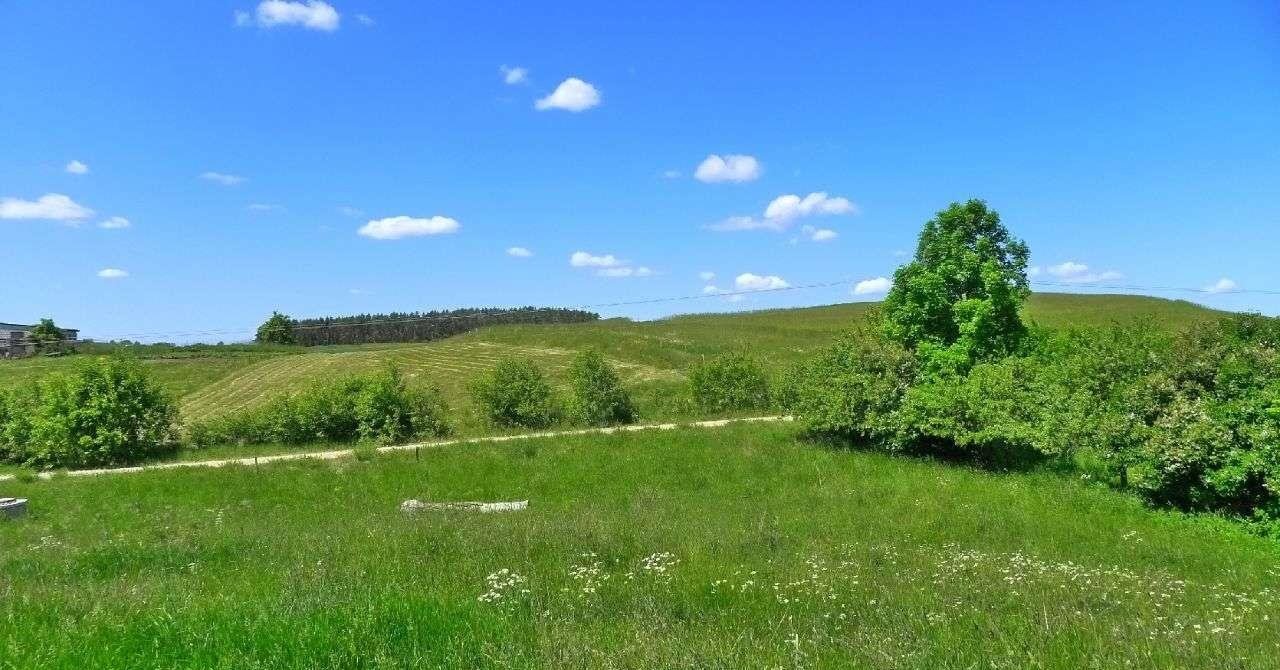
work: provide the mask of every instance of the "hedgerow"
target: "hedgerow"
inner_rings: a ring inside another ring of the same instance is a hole
[[[399,371],[392,366],[374,373],[316,383],[296,393],[278,397],[262,406],[219,417],[187,427],[187,438],[193,446],[234,443],[296,443],[361,440],[388,443],[410,438],[444,436],[452,431],[447,419],[448,409],[437,390],[431,387],[407,387]]]
[[[0,456],[3,460],[34,467],[81,467],[125,464],[169,453],[177,447],[174,420],[177,413],[172,402],[135,361],[117,357],[101,357],[83,361],[71,373],[56,373],[21,387],[0,394]]]

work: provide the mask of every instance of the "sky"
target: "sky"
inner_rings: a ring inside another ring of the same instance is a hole
[[[29,322],[48,316],[88,337],[183,341],[244,339],[274,309],[299,317],[473,306],[596,305],[603,315],[634,317],[879,299],[929,216],[953,202],[982,197],[1029,246],[1036,290],[1150,293],[1230,309],[1280,313],[1280,11],[1276,2],[885,3],[489,2],[220,1],[128,3],[0,0],[0,321]]]

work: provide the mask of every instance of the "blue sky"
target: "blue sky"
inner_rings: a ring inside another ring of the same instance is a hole
[[[992,4],[712,3],[299,2],[106,3],[0,1],[0,320],[27,321],[48,315],[100,338],[142,335],[147,339],[239,339],[274,308],[298,316],[480,305],[595,304],[750,288],[846,281],[831,287],[603,309],[606,314],[646,318],[677,312],[827,303],[879,297],[875,281],[854,296],[854,283],[892,275],[925,219],[951,201],[984,197],[1031,247],[1039,281],[1062,282],[1081,292],[1112,285],[1237,288],[1238,293],[1158,293],[1227,308],[1279,312],[1280,282],[1280,10],[1274,2],[1148,3]]]

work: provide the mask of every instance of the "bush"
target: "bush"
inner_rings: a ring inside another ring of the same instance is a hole
[[[586,350],[576,356],[569,371],[572,394],[570,401],[570,413],[576,420],[589,425],[598,426],[633,423],[638,416],[630,396],[622,386],[617,374],[600,353],[594,350]]]
[[[689,376],[692,393],[695,401],[703,411],[716,413],[738,410],[763,409],[769,407],[770,399],[767,379],[762,368],[754,359],[742,354],[727,354],[694,366]]]
[[[446,419],[448,409],[436,388],[407,388],[397,368],[389,367],[375,373],[313,384],[298,393],[279,397],[260,407],[242,411],[188,427],[187,437],[190,443],[197,447],[225,443],[299,443],[361,440],[386,444],[410,438],[447,435],[452,430]]]
[[[894,342],[860,333],[851,333],[843,337],[812,360],[800,363],[787,372],[783,382],[780,401],[784,409],[794,415],[799,423],[810,432],[862,442],[892,451],[902,446],[899,412],[903,398],[917,375],[916,362],[912,352]]]
[[[174,428],[175,409],[171,401],[134,361],[112,357],[89,360],[69,374],[54,374],[8,393],[0,404],[0,449],[6,460],[38,467],[81,467],[125,464],[171,452],[176,447]]]
[[[557,422],[563,414],[560,404],[544,375],[534,364],[528,361],[507,358],[499,361],[495,368],[478,379],[472,387],[473,397],[476,404],[486,419],[498,426],[511,427],[544,428]]]

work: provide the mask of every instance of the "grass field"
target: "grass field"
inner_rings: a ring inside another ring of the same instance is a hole
[[[32,498],[27,519],[0,523],[0,668],[158,667],[173,668],[418,668],[422,667],[687,668],[798,667],[811,668],[1273,668],[1280,649],[1280,554],[1277,544],[1198,520],[1149,511],[1130,498],[1052,474],[1002,475],[902,458],[828,449],[799,441],[788,425],[567,438],[453,448],[367,461],[316,462],[6,484],[5,494]],[[531,500],[526,512],[486,515],[456,512],[403,515],[397,505],[405,500]]]
[[[850,303],[810,308],[682,316],[644,322],[619,319],[582,324],[494,327],[431,343],[320,347],[306,349],[236,350],[206,355],[146,358],[144,364],[178,401],[185,421],[199,420],[256,405],[318,379],[373,369],[390,362],[400,366],[412,383],[434,383],[442,389],[463,434],[478,434],[490,430],[471,409],[467,390],[472,379],[505,356],[530,357],[560,383],[572,354],[586,347],[597,348],[610,358],[632,390],[643,418],[651,420],[685,419],[697,414],[681,390],[685,372],[700,359],[733,350],[747,350],[776,372],[828,345],[838,334],[861,323],[872,303]],[[1034,294],[1025,309],[1028,320],[1048,326],[1098,325],[1144,318],[1178,329],[1222,314],[1190,303],[1138,296]],[[76,357],[0,361],[0,389],[74,364]]]

